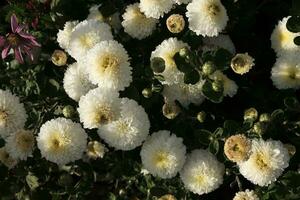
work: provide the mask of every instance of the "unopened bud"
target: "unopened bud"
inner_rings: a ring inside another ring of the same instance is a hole
[[[207,75],[210,75],[216,71],[216,68],[214,63],[210,61],[207,61],[207,63],[206,61],[202,67],[202,71],[205,75],[209,76]]]
[[[250,109],[246,109],[244,112],[244,120],[250,120],[255,121],[257,119],[258,115],[258,111],[254,108],[248,108]]]
[[[184,30],[185,25],[185,21],[182,15],[178,14],[171,14],[173,15],[169,16],[166,22],[167,27],[170,32],[173,33],[179,33]]]
[[[253,130],[256,134],[260,135],[264,135],[262,134],[264,133],[266,128],[264,123],[262,122],[256,122],[253,126]]]
[[[247,73],[254,65],[254,59],[246,53],[242,54],[236,54],[236,56],[232,58],[231,63],[231,67],[234,72],[241,75]]]
[[[189,54],[189,49],[186,47],[182,48],[179,50],[179,55],[182,57],[187,57]]]
[[[205,121],[206,117],[206,113],[203,111],[202,111],[198,113],[197,116],[197,120],[201,123],[203,123]]]
[[[143,88],[142,94],[145,98],[149,98],[152,97],[152,90],[149,88],[145,88],[144,90]]]
[[[53,64],[57,66],[62,66],[66,65],[67,60],[67,56],[65,52],[61,50],[55,50],[52,55],[51,59]]]
[[[72,107],[74,106],[68,105],[64,107],[62,112],[64,116],[64,117],[68,118],[72,118],[70,117],[74,116],[75,112],[75,109]]]
[[[90,141],[87,146],[87,150],[86,153],[88,157],[92,159],[103,158],[105,153],[107,150],[105,146],[101,143],[97,141]]]
[[[290,156],[291,157],[295,155],[296,151],[296,147],[294,145],[288,144],[284,144],[284,147],[287,149]]]
[[[172,103],[167,102],[169,103],[165,103],[162,108],[163,114],[166,118],[170,119],[174,119],[179,114],[181,110],[179,106],[175,105],[177,104],[172,102]]]
[[[271,119],[271,115],[267,113],[262,113],[259,118],[259,121],[262,122],[269,122]]]
[[[216,82],[215,80],[212,84],[212,89],[216,92],[221,92],[222,91],[224,86],[223,87],[223,82],[218,80]]]

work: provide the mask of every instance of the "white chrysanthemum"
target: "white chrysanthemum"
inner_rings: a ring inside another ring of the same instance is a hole
[[[89,79],[90,79],[92,83],[100,85],[98,87],[108,88],[116,90],[123,90],[130,85],[132,80],[131,69],[128,55],[126,51],[122,45],[116,41],[110,40],[112,41],[104,41],[98,44],[87,53],[86,59],[87,71],[89,75]]]
[[[187,5],[187,10],[186,15],[188,18],[189,24],[189,28],[193,31],[198,35],[213,37],[213,36],[217,36],[226,26],[228,19],[227,13],[225,8],[220,1],[221,0],[193,0],[192,2]]]
[[[12,158],[7,151],[6,146],[5,146],[1,148],[0,149],[0,162],[4,165],[9,169],[11,169],[16,166],[17,162],[18,162],[17,160]]]
[[[227,96],[232,97],[237,93],[238,87],[236,83],[232,80],[230,79],[224,74],[220,71],[216,71],[209,77],[215,80],[221,80],[223,83],[224,90],[223,92],[224,96]]]
[[[168,84],[168,85],[181,82],[184,74],[178,70],[175,62],[173,58],[174,55],[181,49],[185,47],[189,48],[188,44],[185,43],[181,41],[176,38],[170,38],[165,40],[159,45],[156,48],[152,53],[150,59],[157,57],[164,59],[165,63],[165,70],[161,73],[155,73],[164,76],[164,81],[161,82],[164,84]]]
[[[97,141],[90,141],[87,146],[86,154],[88,158],[95,159],[99,158],[103,158],[107,150],[107,149],[104,144],[101,143]]]
[[[295,53],[300,51],[300,47],[295,44],[294,42],[294,38],[298,36],[300,36],[300,33],[293,33],[289,31],[286,27],[286,24],[290,16],[288,16],[279,21],[277,25],[274,29],[271,36],[271,43],[272,47],[277,54],[278,56],[283,55],[287,53],[290,54]]]
[[[154,133],[148,137],[142,147],[141,152],[141,156],[143,167],[147,170],[153,175],[163,178],[171,178],[175,176],[180,171],[184,164],[186,156],[185,157],[186,152],[186,148],[183,143],[183,139],[175,136],[177,135],[171,134],[169,131],[163,130]]]
[[[238,163],[241,174],[251,182],[260,186],[266,186],[270,184],[275,181],[281,175],[285,168],[287,168],[289,164],[289,155],[287,150],[280,141],[269,140],[265,141],[261,139],[253,139],[252,142],[251,152],[250,156],[248,160],[244,162]]]
[[[59,30],[59,32],[57,34],[57,42],[58,42],[60,47],[66,50],[69,46],[70,38],[72,32],[74,28],[79,22],[80,21],[67,21],[64,26],[64,28],[63,30]]]
[[[189,104],[192,103],[199,105],[203,102],[205,98],[202,94],[202,91],[203,81],[199,81],[199,82],[193,85],[191,84],[186,84],[182,81],[181,83],[169,85],[165,85],[162,94],[166,99],[167,101],[171,101],[172,102],[176,100],[178,100],[184,107],[188,107]]]
[[[90,90],[96,87],[96,86],[91,83],[88,78],[88,75],[85,68],[86,67],[84,63],[78,63],[76,62],[69,66],[64,75],[64,81],[63,79],[64,87],[64,88],[69,97],[76,101],[79,101],[80,97],[84,95]]]
[[[223,180],[224,169],[224,165],[217,160],[215,156],[206,150],[197,149],[193,151],[188,157],[186,162],[180,174],[181,179],[183,182],[186,188],[194,193],[199,194],[199,195],[208,193],[218,188],[222,184]]]
[[[256,193],[252,190],[245,189],[247,190],[239,192],[236,193],[234,198],[232,199],[235,200],[259,200],[259,197],[255,194]]]
[[[153,18],[148,18],[141,12],[139,7],[139,3],[135,3],[135,4],[128,5],[125,12],[122,16],[123,17],[122,26],[124,27],[124,31],[134,38],[140,39],[140,40],[150,36],[156,27],[158,20]]]
[[[214,37],[204,37],[203,40],[204,45],[203,45],[202,49],[205,51],[210,51],[215,50],[219,48],[223,48],[229,51],[230,53],[235,54],[236,52],[235,46],[234,45],[229,35],[219,34],[218,36]]]
[[[300,88],[300,60],[299,56],[296,54],[292,56],[287,55],[278,57],[272,69],[271,76],[273,83],[278,89],[285,89],[292,88],[296,89]]]
[[[6,140],[6,149],[10,156],[15,159],[26,160],[28,156],[31,156],[33,149],[34,145],[34,141],[35,141],[33,133],[30,131],[21,129],[21,130],[15,132],[9,136]]]
[[[9,136],[12,133],[24,127],[27,117],[27,115],[24,106],[20,101],[18,97],[14,95],[9,91],[5,91],[0,89],[0,136],[5,137]]]
[[[117,119],[120,113],[120,104],[121,100],[118,98],[118,94],[116,91],[105,88],[97,88],[92,90],[91,90],[85,95],[80,98],[78,112],[80,117],[80,121],[83,123],[84,127],[89,129],[98,128],[98,127],[111,122]]]
[[[131,150],[141,145],[148,135],[149,134],[150,124],[148,117],[143,107],[139,105],[133,100],[128,99],[124,97],[121,102],[121,112],[120,117],[116,120],[108,124],[99,127],[98,132],[99,136],[107,143],[111,146],[119,150]]]
[[[41,126],[40,131],[37,138],[37,145],[41,152],[42,157],[46,159],[59,165],[63,165],[72,162],[81,158],[83,154],[86,149],[87,143],[87,135],[86,133],[79,123],[75,123],[68,119],[62,118],[53,119],[48,121]]]
[[[161,17],[163,17],[164,14],[169,12],[171,10],[174,3],[173,0],[140,0],[140,10],[148,17],[150,17],[158,19]]]
[[[89,14],[87,18],[88,20],[93,19],[100,21],[100,22],[104,22],[104,18],[102,14],[99,10],[100,5],[92,5],[94,6],[90,7],[89,12]]]
[[[113,38],[111,31],[110,26],[105,23],[101,22],[97,20],[85,20],[81,22],[74,28],[72,33],[70,37],[68,52],[71,56],[77,60],[83,59],[86,55],[87,51],[94,47],[97,43],[102,42],[100,41],[112,40]]]
[[[176,4],[180,5],[183,4],[187,4],[191,2],[191,0],[173,0]]]

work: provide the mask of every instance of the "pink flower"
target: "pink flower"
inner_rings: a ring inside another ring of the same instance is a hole
[[[34,57],[32,49],[36,47],[40,47],[41,45],[37,42],[35,37],[27,33],[27,26],[18,23],[17,17],[14,13],[11,17],[11,28],[12,32],[7,34],[4,38],[4,36],[0,36],[0,48],[2,48],[2,52],[1,55],[2,59],[6,58],[11,49],[13,49],[15,57],[16,60],[20,63],[24,63],[24,61],[22,53],[24,54],[24,53],[33,61]]]

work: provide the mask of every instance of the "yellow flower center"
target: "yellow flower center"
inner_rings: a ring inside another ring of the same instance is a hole
[[[203,185],[205,181],[205,179],[203,175],[196,175],[194,178],[197,185]]]
[[[207,7],[209,13],[211,16],[215,16],[218,15],[219,11],[220,13],[220,7],[218,5],[214,4],[212,4],[208,5],[208,9]]]
[[[7,121],[8,115],[5,111],[0,109],[0,126],[5,126],[5,125]]]
[[[67,145],[71,142],[71,140],[63,135],[62,135],[58,133],[54,133],[50,139],[49,144],[49,150],[56,153],[59,152],[63,151]]]
[[[113,114],[109,106],[101,106],[98,110],[98,111],[94,116],[94,120],[97,124],[101,125],[106,124],[112,121],[113,119]]]
[[[168,157],[168,153],[166,152],[161,151],[157,153],[156,154],[154,157],[154,164],[159,168],[167,168],[169,161]]]
[[[120,121],[117,125],[117,129],[118,129],[120,134],[125,134],[129,132],[130,130],[129,124],[128,123],[124,121]]]
[[[116,73],[118,71],[120,63],[120,60],[115,56],[111,54],[106,54],[108,55],[103,56],[99,59],[98,66],[98,70],[100,74],[104,74],[104,73],[109,75],[112,74]]]
[[[85,47],[86,48],[90,48],[92,47],[94,42],[93,41],[92,37],[87,34],[83,35],[79,38],[81,45]]]
[[[292,40],[292,35],[287,31],[283,31],[285,30],[279,32],[279,41],[282,43],[286,43]]]
[[[262,153],[257,153],[255,160],[256,163],[260,170],[265,170],[269,169],[269,167],[267,163],[268,163],[268,160],[266,156]]]

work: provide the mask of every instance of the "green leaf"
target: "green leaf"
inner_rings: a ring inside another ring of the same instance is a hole
[[[209,151],[214,154],[217,154],[219,151],[219,144],[218,140],[213,140],[209,145]]]
[[[35,176],[31,173],[29,173],[26,177],[26,181],[28,185],[31,190],[34,190],[39,187],[38,177]]]
[[[235,134],[238,130],[239,130],[240,126],[236,121],[232,120],[226,120],[223,125],[224,131],[224,135],[227,136]]]
[[[187,72],[184,74],[184,83],[187,84],[193,84],[193,85],[199,82],[200,78],[200,75],[198,71],[194,70],[193,71]]]
[[[300,32],[300,16],[293,16],[289,18],[287,22],[286,26],[288,30],[294,33]]]
[[[57,81],[53,79],[49,79],[49,83],[55,87],[57,91],[58,89],[59,91],[60,86],[58,82]]]
[[[214,131],[213,135],[214,133],[215,138],[218,138],[222,136],[224,131],[223,132],[223,128],[219,127]]]
[[[209,145],[211,141],[211,139],[213,136],[213,135],[210,131],[203,129],[198,129],[200,130],[196,130],[194,133],[195,136],[201,144],[205,145]]]
[[[162,73],[165,69],[165,63],[164,59],[163,59],[159,57],[154,57],[151,61],[151,70],[152,68],[153,72],[158,73]]]
[[[293,110],[299,108],[300,105],[298,101],[295,97],[288,97],[284,99],[284,103],[287,108]]]
[[[215,54],[215,59],[214,59],[216,67],[218,68],[216,69],[223,71],[229,68],[230,67],[230,63],[233,56],[228,50],[221,48],[217,50]]]
[[[209,99],[211,101],[215,103],[219,103],[222,102],[223,98],[223,89],[219,91],[215,91],[213,88],[213,82],[210,80],[206,80],[202,88],[202,91],[205,97]]]
[[[184,57],[180,56],[179,52],[177,52],[174,56],[173,58],[176,64],[178,70],[184,73],[186,73],[190,72],[194,70],[192,66],[188,63]]]
[[[294,38],[294,43],[299,46],[300,46],[300,36],[298,36]]]
[[[276,109],[278,110],[273,111],[271,115],[271,119],[276,121],[280,122],[284,120],[284,111],[280,109]]]

